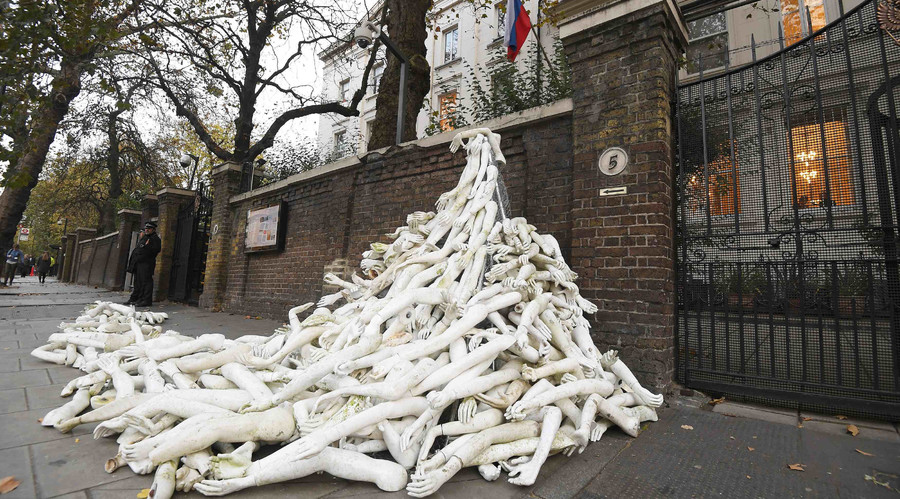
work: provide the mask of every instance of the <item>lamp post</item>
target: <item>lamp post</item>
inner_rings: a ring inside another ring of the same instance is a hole
[[[186,169],[190,166],[192,159],[194,164],[191,173],[189,183],[187,187],[190,191],[193,188],[194,181],[199,162],[199,157],[195,155],[188,153],[183,153],[179,159],[179,164]]]
[[[410,61],[384,32],[382,28],[377,26],[371,22],[366,22],[357,28],[354,37],[358,46],[362,49],[366,49],[370,43],[374,34],[385,45],[392,54],[400,60],[400,74],[397,117],[397,122],[395,144],[399,144],[403,141],[404,125],[404,117],[406,102],[407,85],[406,84],[408,66]]]

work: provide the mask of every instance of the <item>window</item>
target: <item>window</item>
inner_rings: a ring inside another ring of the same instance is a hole
[[[455,90],[444,94],[439,97],[440,120],[439,124],[441,131],[449,131],[454,129],[453,122],[453,113],[455,112],[457,103],[457,93]]]
[[[370,141],[374,127],[375,120],[374,119],[366,122],[366,145]]]
[[[714,216],[735,215],[735,203],[737,203],[737,212],[741,214],[740,197],[740,176],[736,177],[737,169],[731,164],[730,151],[721,153],[715,160],[708,163],[705,170],[708,174],[708,191],[709,213]],[[695,174],[690,177],[688,186],[691,191],[692,202],[690,204],[692,211],[698,211],[707,204],[707,199],[703,192],[704,181],[703,176],[704,172],[702,165]],[[735,151],[735,158],[737,161],[737,155]]]
[[[826,20],[823,0],[781,0],[781,8],[784,34],[786,46],[789,46],[797,42],[805,36],[825,26]],[[808,7],[813,29],[810,28],[806,13]]]
[[[723,67],[729,63],[728,40],[728,33],[725,12],[717,14],[688,23],[688,30],[690,42],[686,52],[687,60],[687,68],[689,73],[698,73],[701,67],[704,71]]]
[[[502,4],[495,5],[495,14],[497,30],[496,34],[496,38],[503,38],[505,35],[505,23],[506,17],[505,13],[502,9]]]
[[[350,88],[350,80],[348,79],[340,82],[340,98],[342,102],[346,102],[349,100]]]
[[[339,131],[334,134],[334,138],[333,143],[334,152],[340,155],[344,154],[346,147],[346,131]]]
[[[372,86],[372,93],[377,94],[379,90],[381,81],[383,75],[384,67],[383,65],[378,65],[373,69]]]
[[[444,31],[444,62],[447,63],[458,58],[458,37],[459,36],[458,27],[454,27]]]
[[[813,208],[817,207],[850,205],[854,203],[853,187],[850,177],[850,159],[846,127],[841,115],[825,121],[823,125],[817,122],[792,126],[790,139],[793,147],[796,194],[795,204],[800,208]],[[822,147],[822,137],[824,131],[825,147]]]

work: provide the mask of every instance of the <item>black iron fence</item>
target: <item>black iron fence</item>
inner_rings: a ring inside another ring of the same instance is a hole
[[[678,375],[682,383],[695,388],[894,418],[900,415],[900,280],[898,272],[898,219],[900,215],[900,76],[900,46],[880,28],[876,17],[877,1],[869,0],[809,36],[788,44],[782,35],[780,51],[764,58],[753,57],[752,64],[679,86],[677,104],[677,325]]]

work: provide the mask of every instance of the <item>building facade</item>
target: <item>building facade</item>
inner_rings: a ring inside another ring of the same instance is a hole
[[[449,117],[457,106],[465,106],[470,99],[471,88],[467,80],[471,74],[468,68],[479,68],[482,75],[491,74],[491,68],[505,61],[506,49],[503,45],[504,21],[505,12],[499,7],[506,2],[498,2],[490,8],[477,8],[463,0],[438,0],[434,6],[428,36],[426,40],[428,62],[431,68],[431,88],[418,118],[416,129],[418,137],[423,137],[430,122],[434,121],[442,132],[453,128],[453,124]],[[359,117],[345,117],[334,115],[323,115],[319,120],[318,143],[324,150],[337,152],[338,156],[364,153],[375,116],[376,100],[385,63],[383,49],[370,75],[366,96],[359,105]],[[324,78],[323,97],[327,100],[338,100],[349,102],[360,83],[371,49],[361,49],[355,44],[342,44],[323,51],[320,56],[324,64]],[[529,35],[515,63],[521,66],[527,64],[527,59],[538,54],[534,50],[538,34],[544,51],[550,55],[558,38],[557,29],[551,26],[536,27]],[[524,4],[531,13],[532,23],[537,24],[538,0],[525,0]],[[490,88],[491,81],[481,81],[482,88]]]

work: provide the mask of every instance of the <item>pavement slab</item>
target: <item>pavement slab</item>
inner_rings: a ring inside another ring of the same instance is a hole
[[[0,388],[6,389],[15,388],[22,388],[30,386],[37,386],[51,384],[50,377],[46,369],[41,370],[10,372],[0,373]]]
[[[128,477],[133,473],[128,469],[120,469],[110,474],[104,470],[104,463],[116,455],[117,447],[114,440],[95,440],[89,435],[63,435],[64,438],[31,446],[34,463],[34,473],[38,491],[42,497],[51,497],[87,489],[102,484]]]
[[[27,399],[28,409],[33,409],[56,408],[70,401],[72,397],[66,398],[60,395],[62,390],[66,385],[64,382],[57,384],[32,387],[24,388]]]
[[[24,411],[28,409],[25,393],[25,389],[17,388],[18,389],[0,390],[0,414],[4,414]]]
[[[31,499],[37,496],[34,483],[30,457],[27,447],[18,447],[16,448],[6,449],[0,450],[0,477],[13,476],[22,483],[12,492],[3,495],[3,499]]]
[[[64,434],[51,427],[44,427],[37,421],[47,413],[49,409],[38,409],[5,414],[0,415],[0,449],[6,449],[31,444],[65,439],[72,435],[79,436],[89,433],[93,430],[93,425],[81,425],[70,434]]]

